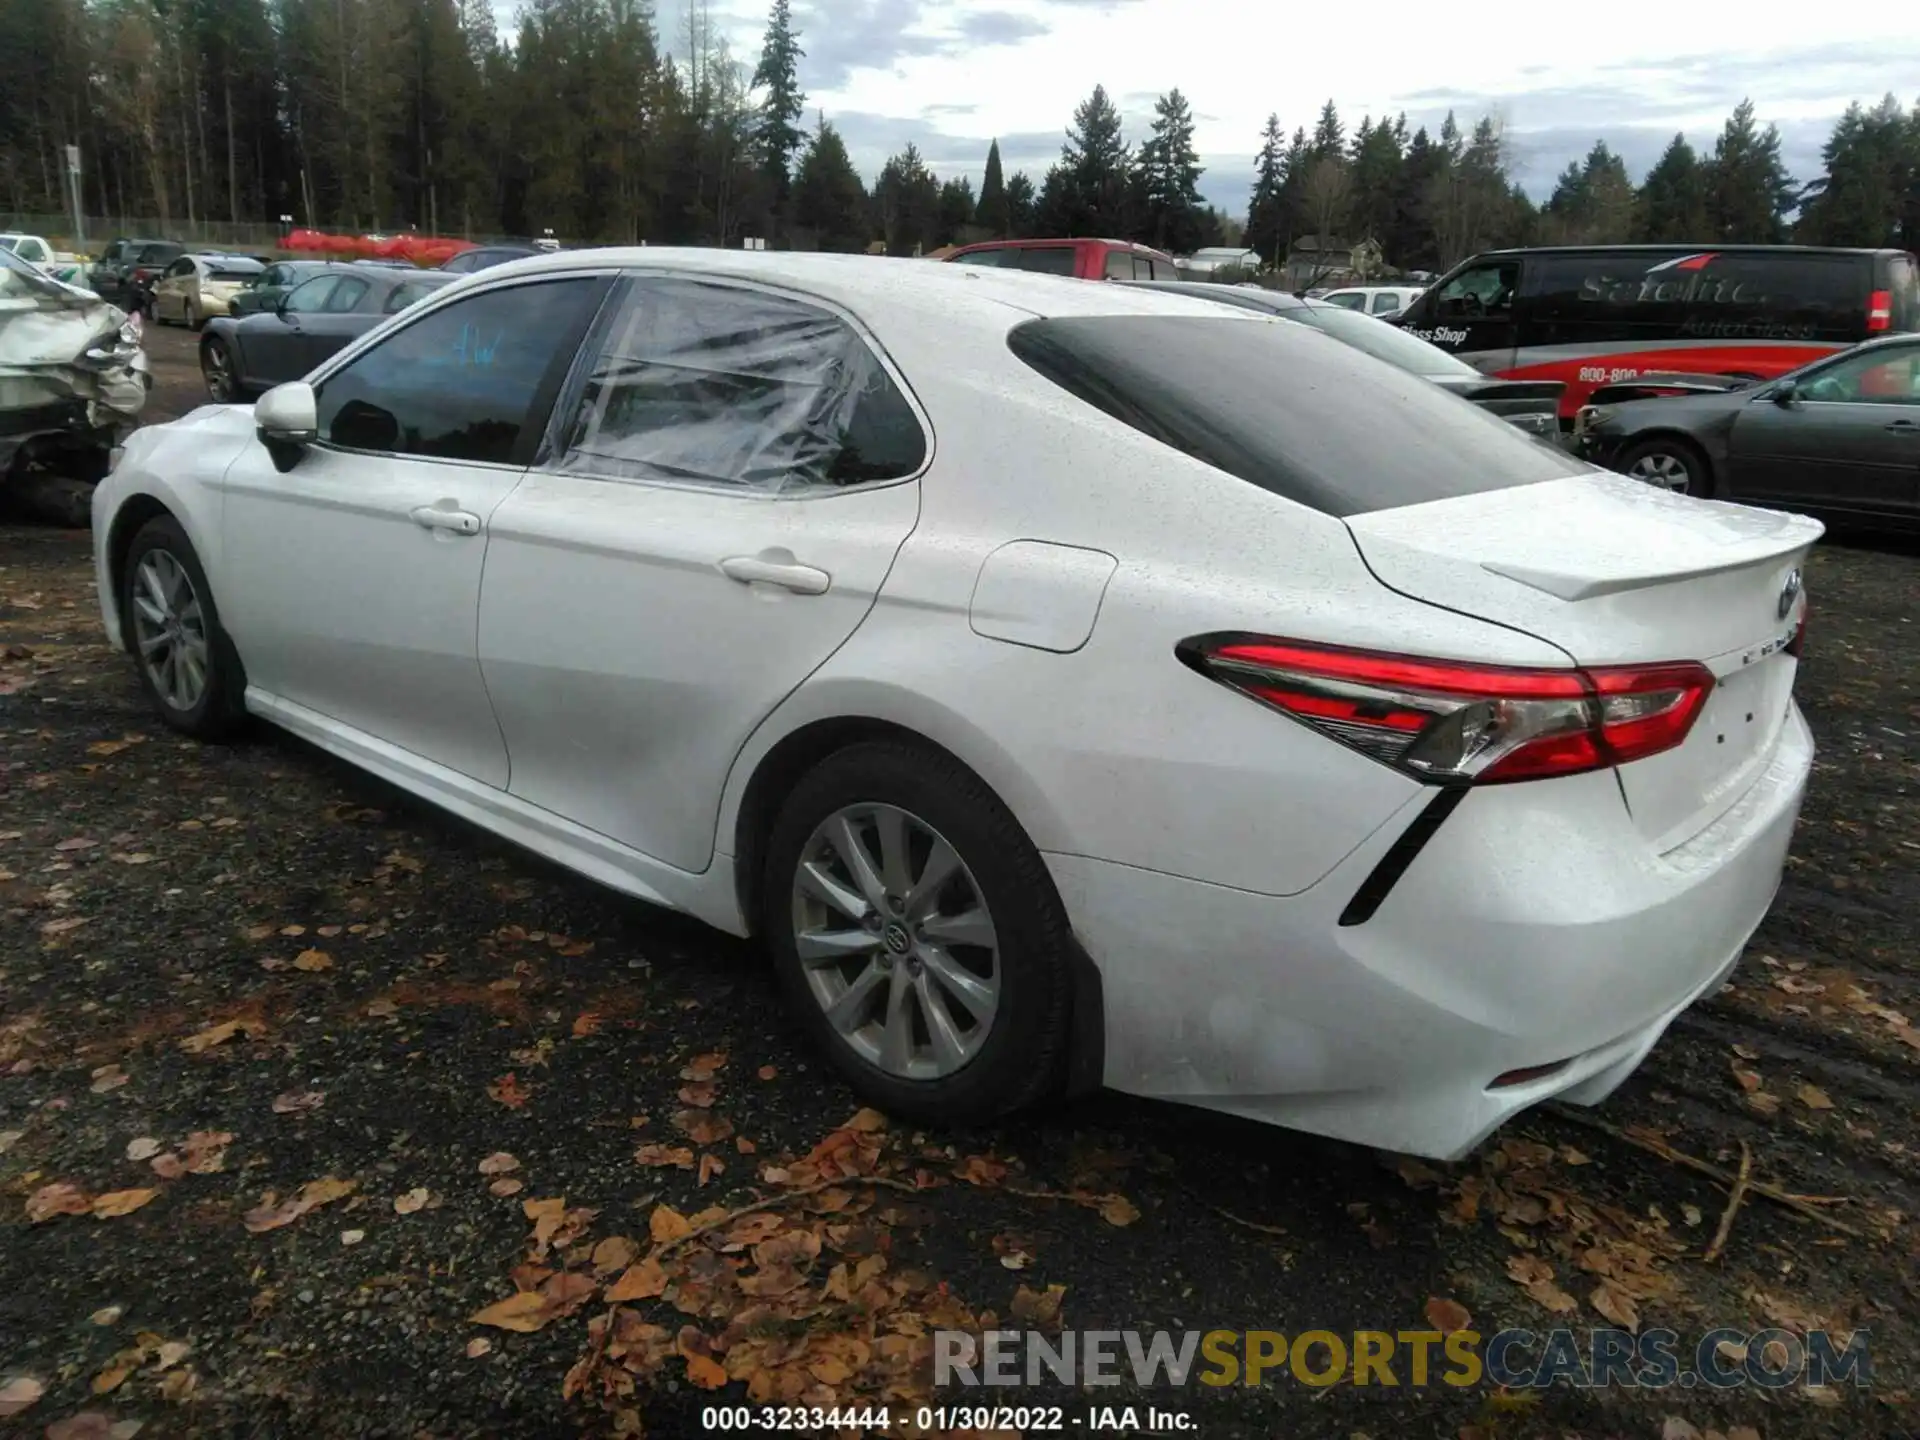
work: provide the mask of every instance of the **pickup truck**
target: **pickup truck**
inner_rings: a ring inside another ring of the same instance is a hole
[[[81,284],[86,265],[85,257],[55,250],[43,237],[16,232],[0,233],[0,246],[58,279],[70,284]]]

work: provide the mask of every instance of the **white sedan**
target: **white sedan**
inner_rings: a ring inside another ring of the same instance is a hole
[[[1402,1151],[1452,1158],[1545,1097],[1595,1103],[1627,1077],[1681,1010],[1722,983],[1775,894],[1813,754],[1794,699],[1812,520],[1666,495],[1543,447],[1469,404],[1314,330],[1183,298],[1012,272],[866,258],[643,248],[540,256],[486,270],[430,297],[251,407],[215,406],[137,433],[94,502],[103,615],[169,725],[211,740],[257,715],[592,879],[764,943],[802,1021],[865,1099],[915,1120],[969,1122],[1099,1083]]]

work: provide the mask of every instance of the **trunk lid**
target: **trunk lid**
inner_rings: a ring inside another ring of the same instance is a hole
[[[1678,497],[1620,476],[1599,473],[1353,516],[1346,522],[1365,561],[1383,584],[1412,598],[1507,625],[1557,646],[1575,663],[1594,666],[1699,661],[1720,681],[1683,745],[1617,769],[1622,791],[1639,831],[1662,852],[1682,844],[1723,814],[1763,769],[1785,719],[1797,662],[1785,649],[1802,616],[1799,569],[1824,527],[1807,517]]]

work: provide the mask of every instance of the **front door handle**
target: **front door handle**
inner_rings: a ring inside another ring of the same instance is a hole
[[[1895,420],[1884,427],[1886,430],[1898,434],[1913,436],[1920,435],[1920,426],[1910,420]]]
[[[479,516],[452,507],[452,502],[442,502],[438,505],[417,507],[409,513],[415,523],[427,529],[463,536],[477,535],[482,527]]]
[[[719,568],[727,577],[744,584],[764,584],[777,586],[798,594],[817,595],[827,592],[831,582],[830,573],[797,562],[788,550],[767,550],[756,556],[731,557],[721,561]]]

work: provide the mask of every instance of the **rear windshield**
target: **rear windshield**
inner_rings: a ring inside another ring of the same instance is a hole
[[[1153,439],[1275,494],[1338,518],[1589,473],[1589,467],[1427,381],[1289,320],[1223,315],[1215,317],[1142,315],[1034,319],[1014,328],[1008,339],[1015,356],[1078,398]]]
[[[955,257],[953,263],[991,266],[1067,276],[1075,274],[1075,252],[1072,246],[1010,246],[962,254]]]
[[[209,277],[214,280],[243,280],[252,278],[260,274],[264,267],[257,262],[246,260],[216,262],[209,266]]]
[[[1846,254],[1676,251],[1603,251],[1527,256],[1521,294],[1535,326],[1570,327],[1579,340],[1630,340],[1638,338],[1749,339],[1854,341],[1865,337],[1871,256]]]
[[[1429,342],[1378,319],[1319,302],[1280,312],[1284,318],[1313,326],[1400,369],[1425,376],[1481,377],[1481,372]]]

